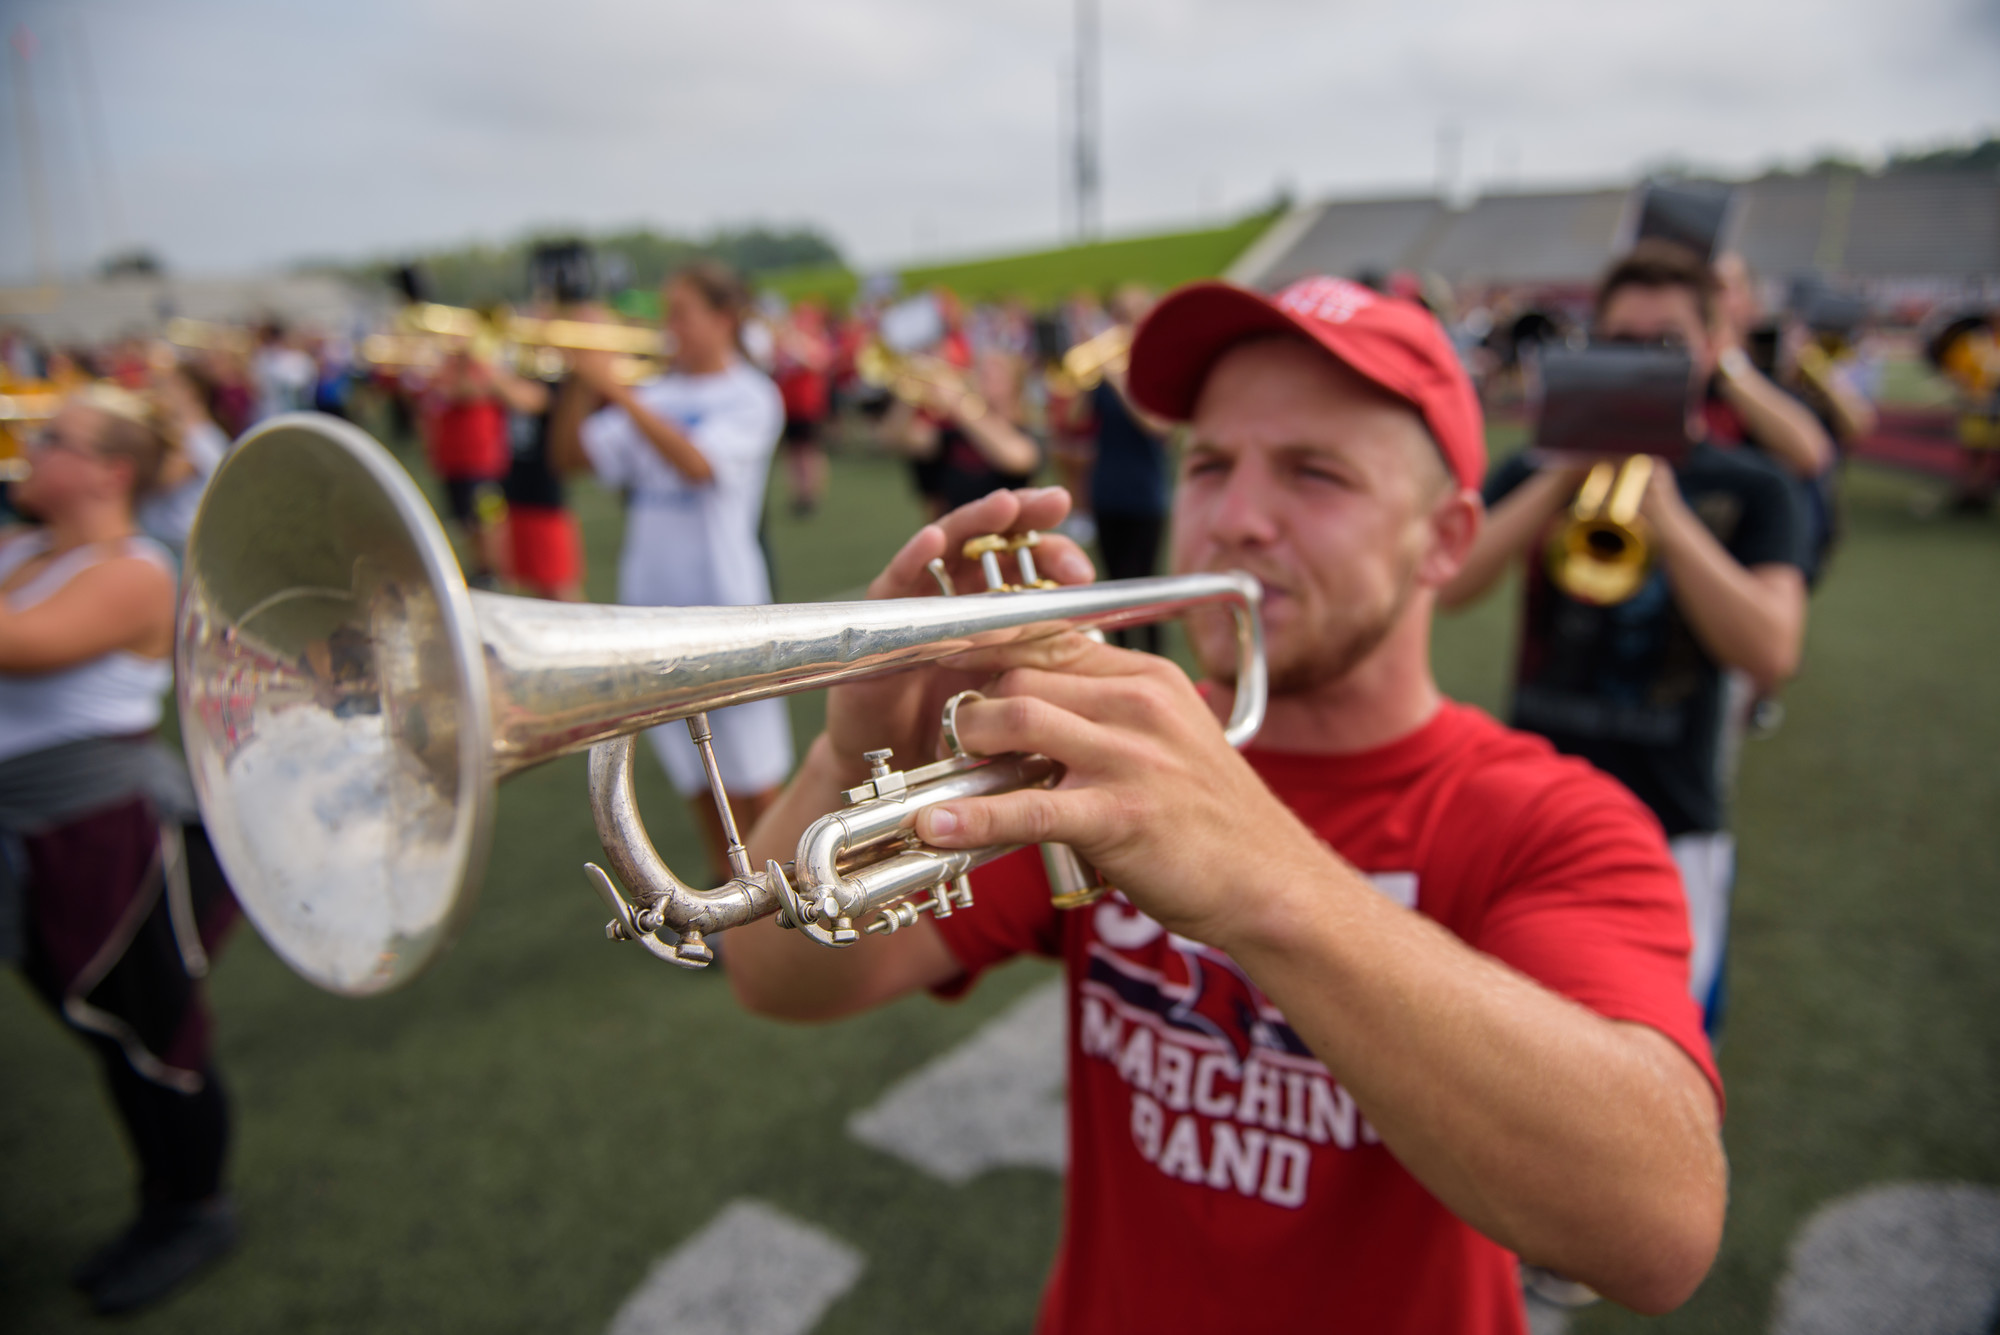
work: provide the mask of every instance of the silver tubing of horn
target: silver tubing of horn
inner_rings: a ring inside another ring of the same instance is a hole
[[[474,591],[471,600],[484,649],[497,778],[623,734],[713,710],[916,666],[965,651],[1070,629],[1113,628],[1173,618],[1205,605],[1227,604],[1235,617],[1241,667],[1228,734],[1240,746],[1260,725],[1266,699],[1256,581],[1240,571],[1159,577],[1053,589],[868,601],[740,607],[650,608],[557,603]]]

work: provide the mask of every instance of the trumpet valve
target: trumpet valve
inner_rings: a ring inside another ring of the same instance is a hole
[[[1011,543],[1006,537],[996,534],[988,534],[969,539],[963,544],[962,554],[965,558],[978,560],[989,591],[1005,591],[1008,587],[998,562],[998,553],[1009,550]]]
[[[1051,588],[1058,587],[1055,581],[1043,578],[1037,568],[1033,555],[1033,549],[1041,544],[1043,535],[1038,531],[1028,531],[1016,536],[1009,544],[1018,564],[1023,588]]]
[[[961,548],[963,558],[978,560],[989,591],[1018,591],[1030,588],[1057,588],[1055,582],[1041,577],[1031,550],[1043,542],[1043,535],[1037,531],[1027,531],[1013,536],[989,534],[968,539]],[[1020,583],[1007,583],[999,563],[999,554],[1009,551],[1014,555],[1020,575]]]

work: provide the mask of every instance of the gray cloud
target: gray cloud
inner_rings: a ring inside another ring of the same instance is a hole
[[[185,270],[245,270],[311,254],[357,255],[473,236],[501,238],[531,225],[648,222],[681,229],[754,219],[820,222],[865,262],[1047,242],[1057,233],[1057,71],[1069,52],[1068,0],[940,5],[919,0],[740,0],[728,5],[567,0],[353,0],[336,10],[229,0],[15,0],[9,7],[44,38],[35,76],[64,265],[80,269],[110,241],[71,73],[76,13],[86,21],[127,228]],[[1114,229],[1181,223],[1249,208],[1283,179],[1308,192],[1427,189],[1440,125],[1457,125],[1469,183],[1607,180],[1668,156],[1744,171],[1832,146],[1869,153],[2000,127],[2000,8],[1985,0],[1693,0],[1639,7],[1586,0],[1414,0],[1395,6],[1301,0],[1103,0],[1107,220]],[[27,277],[34,260],[10,87],[0,102],[0,278]]]

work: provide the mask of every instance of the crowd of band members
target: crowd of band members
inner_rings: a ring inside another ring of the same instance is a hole
[[[184,545],[203,484],[237,435],[264,418],[307,407],[346,415],[358,390],[374,391],[414,428],[462,535],[473,582],[561,600],[583,597],[582,542],[565,497],[566,476],[585,470],[622,492],[629,508],[617,597],[635,605],[752,604],[773,599],[760,530],[775,453],[793,514],[806,518],[826,501],[828,439],[858,434],[903,457],[928,519],[1052,469],[1076,502],[1067,532],[1099,549],[1101,577],[1150,575],[1158,567],[1172,483],[1167,424],[1133,404],[1117,364],[1091,389],[1065,391],[1050,373],[1062,349],[1145,315],[1151,295],[1126,287],[1105,306],[1082,296],[1039,318],[1017,302],[967,307],[937,293],[945,334],[930,354],[954,371],[903,397],[861,383],[854,370],[880,302],[838,317],[814,302],[761,306],[721,265],[698,264],[670,279],[662,303],[679,359],[657,379],[628,386],[605,355],[576,354],[546,379],[455,350],[424,375],[362,366],[348,341],[260,325],[238,340],[190,351],[128,338],[93,351],[38,351],[17,335],[0,336],[8,380],[81,393],[27,449],[39,471],[60,444],[89,463],[78,479],[42,478],[24,498],[44,528],[0,550],[4,620],[32,629],[27,608],[96,565],[136,585],[129,624],[92,629],[87,657],[56,663],[60,671],[150,666],[163,690],[173,551]],[[1524,456],[1499,465],[1485,483],[1491,521],[1444,604],[1473,601],[1512,563],[1526,570],[1512,722],[1598,764],[1637,793],[1666,828],[1689,895],[1695,942],[1694,990],[1712,1028],[1719,1018],[1734,856],[1727,814],[1731,770],[1755,702],[1772,697],[1799,665],[1807,598],[1838,538],[1840,459],[1872,427],[1867,358],[1849,356],[1831,378],[1797,373],[1810,330],[1785,329],[1762,370],[1749,351],[1766,316],[1740,263],[1640,251],[1609,273],[1590,314],[1593,336],[1683,345],[1701,374],[1700,444],[1678,470],[1662,470],[1647,499],[1661,561],[1642,596],[1612,609],[1570,602],[1531,558],[1575,490],[1576,471]],[[75,813],[6,813],[44,885],[65,885],[64,837],[92,838],[129,856],[97,918],[66,936],[31,925],[25,956],[39,991],[98,1051],[142,1170],[140,1216],[77,1276],[107,1310],[134,1301],[108,1277],[160,1238],[225,1250],[235,1233],[222,1182],[228,1118],[209,1055],[195,958],[214,918],[202,920],[193,953],[148,870],[155,841],[186,814],[179,798],[119,771],[120,838],[61,824]],[[782,702],[716,714],[717,754],[742,827],[754,825],[792,769],[794,753]],[[655,731],[655,752],[696,814],[719,873],[724,840],[694,751],[679,726]],[[1468,362],[1499,384],[1507,367],[1482,337],[1496,322],[1476,304],[1449,325]],[[123,989],[95,1028],[76,1018],[109,969]],[[120,738],[158,725],[158,701],[117,717]],[[0,665],[1,686],[48,668],[28,650]],[[99,959],[113,929],[138,914],[127,956]],[[105,743],[84,712],[62,743]],[[93,554],[56,581],[47,568],[73,550]],[[1384,281],[1389,300],[1421,300],[1418,284]],[[1127,646],[1158,650],[1157,630],[1123,633]],[[22,546],[73,530],[60,552]],[[0,710],[0,733],[23,723]]]

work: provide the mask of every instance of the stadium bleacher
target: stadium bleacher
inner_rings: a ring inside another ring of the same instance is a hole
[[[1597,190],[1493,194],[1455,210],[1432,198],[1325,201],[1293,210],[1231,272],[1232,279],[1270,290],[1306,273],[1407,269],[1438,274],[1449,281],[1512,284],[1587,284],[1609,260],[1630,218],[1632,187]],[[1994,281],[2000,274],[2000,178],[1988,171],[1905,169],[1871,176],[1839,171],[1762,178],[1742,184],[1730,242],[1756,271],[1773,277],[1813,272],[1874,282],[1956,285]]]

